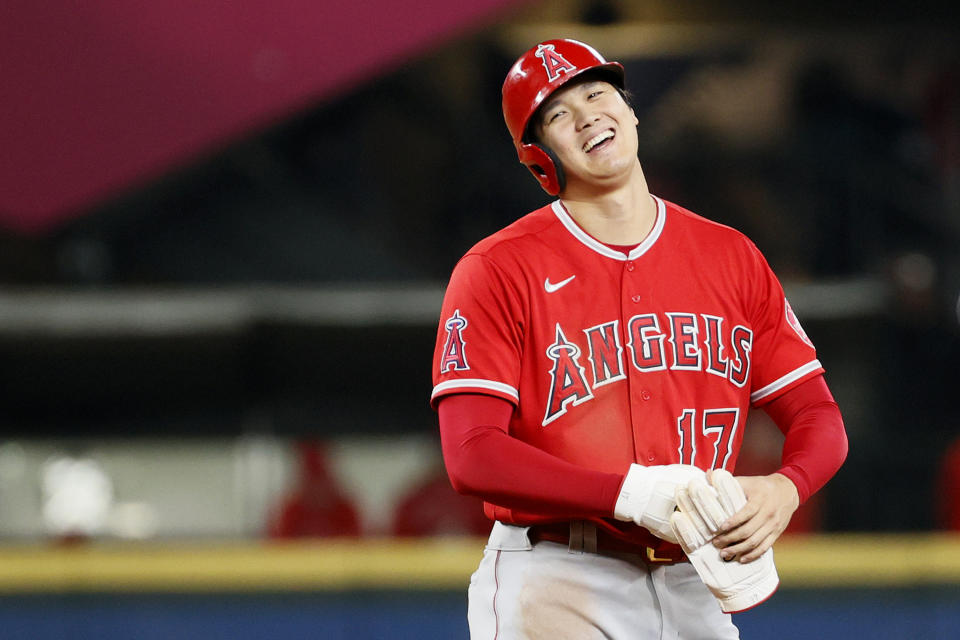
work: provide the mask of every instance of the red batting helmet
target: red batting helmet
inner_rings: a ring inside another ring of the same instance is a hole
[[[608,62],[593,48],[579,41],[568,39],[544,41],[525,53],[512,66],[505,79],[502,91],[502,108],[505,121],[517,150],[520,162],[528,167],[548,194],[557,195],[566,186],[562,167],[550,148],[528,141],[528,129],[531,118],[547,97],[567,82],[587,71],[599,71],[606,75],[611,82],[620,89],[624,89],[624,68],[619,62]]]

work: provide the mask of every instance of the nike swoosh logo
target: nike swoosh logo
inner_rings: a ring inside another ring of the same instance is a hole
[[[547,293],[552,293],[558,290],[573,280],[577,275],[572,275],[566,279],[554,284],[550,282],[549,278],[545,279],[544,286]]]

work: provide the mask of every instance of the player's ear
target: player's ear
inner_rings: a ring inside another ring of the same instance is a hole
[[[630,109],[633,115],[634,122],[635,126],[639,126],[639,120],[636,114],[635,109],[632,93],[627,90],[623,88],[616,87],[617,91],[625,103]]]

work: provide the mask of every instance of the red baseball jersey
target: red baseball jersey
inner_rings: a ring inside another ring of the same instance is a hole
[[[734,468],[749,407],[760,405],[823,371],[813,347],[785,298],[781,285],[754,244],[740,233],[656,197],[657,218],[650,235],[627,255],[598,241],[577,225],[559,200],[529,214],[474,246],[455,267],[445,295],[434,357],[432,403],[448,393],[483,393],[505,398],[516,406],[509,427],[510,435],[574,464],[610,473],[625,473],[631,463],[650,465],[685,463],[704,468]],[[513,524],[528,524],[541,518],[488,505],[488,514]]]

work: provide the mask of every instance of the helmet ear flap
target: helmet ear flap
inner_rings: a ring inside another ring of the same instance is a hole
[[[520,146],[518,155],[521,162],[526,165],[545,191],[550,195],[557,196],[565,187],[565,175],[562,164],[556,154],[548,147],[534,143],[524,143]]]

